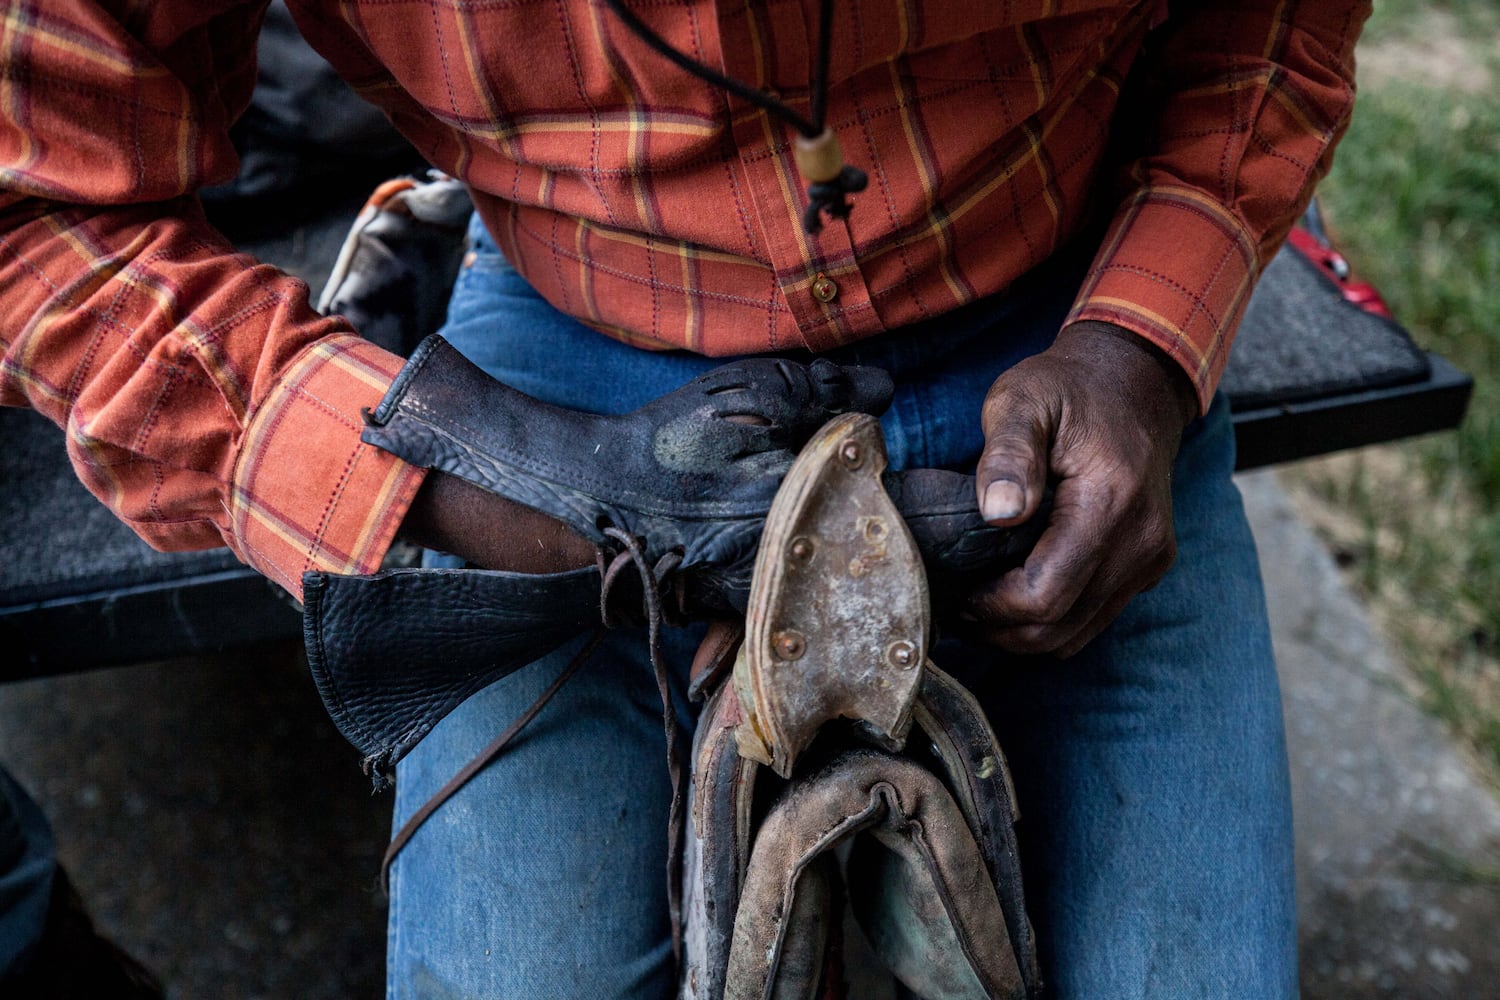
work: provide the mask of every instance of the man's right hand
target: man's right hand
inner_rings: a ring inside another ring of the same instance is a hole
[[[1155,585],[1175,560],[1171,486],[1172,469],[1185,425],[1197,414],[1196,397],[1183,371],[1157,348],[1130,331],[1096,322],[1080,322],[1063,329],[1052,347],[1007,371],[992,386],[984,407],[986,448],[978,467],[979,501],[989,524],[1009,528],[1031,517],[1049,480],[1055,483],[1054,503],[1046,528],[1024,565],[1011,570],[974,594],[969,605],[976,636],[1010,652],[1071,657],[1097,636],[1137,594]]]

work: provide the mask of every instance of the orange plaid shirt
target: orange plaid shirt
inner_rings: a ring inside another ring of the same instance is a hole
[[[783,124],[664,62],[591,0],[462,3],[455,0],[291,0],[305,35],[364,96],[380,105],[432,163],[470,184],[483,218],[517,269],[558,308],[628,343],[722,355],[797,347],[819,350],[910,323],[1004,289],[1102,211],[1114,219],[1071,317],[1115,322],[1157,343],[1182,365],[1207,403],[1254,280],[1323,172],[1351,110],[1354,39],[1369,9],[1365,0],[1264,0],[1187,4],[1167,4],[1072,0],[844,0],[836,9],[827,117],[850,161],[871,175],[852,217],[811,239],[799,227],[803,196]],[[301,283],[238,254],[203,221],[192,192],[235,173],[227,129],[249,100],[261,3],[217,0],[5,0],[0,44],[0,403],[34,406],[66,428],[69,452],[83,482],[154,546],[184,549],[222,544],[296,594],[303,570],[373,571],[420,484],[421,472],[359,442],[360,408],[375,404],[402,362],[314,313]],[[633,8],[675,47],[806,110],[817,20],[815,0],[638,0]]]

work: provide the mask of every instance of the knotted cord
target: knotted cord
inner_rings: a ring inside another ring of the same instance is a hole
[[[648,561],[643,540],[611,525],[603,529],[605,535],[623,546],[606,573],[602,589],[601,607],[605,622],[609,624],[608,589],[611,581],[619,575],[615,568],[627,560],[638,569],[643,588],[648,632],[648,651],[662,705],[666,748],[666,756],[672,791],[668,825],[668,894],[674,954],[680,964],[682,956],[680,867],[684,800],[681,763],[678,748],[678,727],[671,697],[670,680],[660,649],[660,632],[664,617],[660,590],[663,580],[682,563],[682,554],[674,551],[667,552],[653,568]]]
[[[812,236],[822,231],[822,212],[836,219],[848,218],[853,206],[846,196],[864,190],[869,180],[864,171],[844,163],[838,140],[825,123],[826,101],[831,44],[833,0],[821,0],[819,16],[819,36],[810,97],[810,117],[805,117],[772,94],[727,76],[673,47],[642,21],[619,0],[603,0],[624,26],[641,40],[678,67],[784,120],[800,134],[794,145],[794,159],[807,184],[808,204],[803,217],[804,230]]]

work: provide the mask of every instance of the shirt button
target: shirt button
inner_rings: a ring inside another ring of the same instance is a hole
[[[811,290],[814,297],[823,303],[830,303],[838,296],[838,287],[834,281],[823,274],[819,273],[812,284]]]

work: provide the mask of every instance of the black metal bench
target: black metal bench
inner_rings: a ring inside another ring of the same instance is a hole
[[[292,638],[300,634],[300,616],[290,599],[224,550],[169,554],[152,551],[84,490],[68,465],[61,431],[32,412],[0,410],[0,637],[0,681],[199,653],[264,640]],[[1233,406],[1241,470],[1457,426],[1467,405],[1472,380],[1438,356],[1418,350],[1400,327],[1349,306],[1339,286],[1307,258],[1289,247],[1267,269],[1240,334],[1223,384]],[[250,240],[244,248],[303,276],[316,289],[325,278],[359,202],[343,204],[270,239]]]

